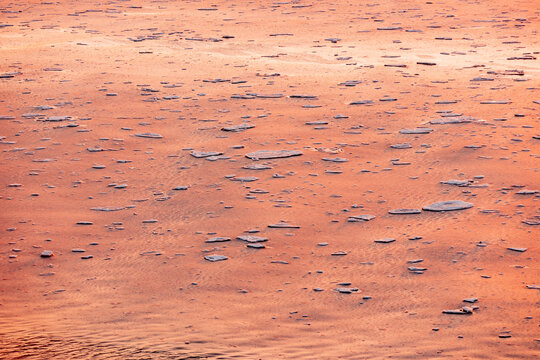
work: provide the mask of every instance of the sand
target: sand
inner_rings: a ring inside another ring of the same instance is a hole
[[[0,23],[0,135],[1,139],[0,228],[0,358],[119,359],[203,358],[222,359],[539,358],[539,316],[539,122],[538,1],[384,1],[378,2],[142,1],[84,1],[32,2],[3,2]],[[468,206],[426,212],[435,203]]]

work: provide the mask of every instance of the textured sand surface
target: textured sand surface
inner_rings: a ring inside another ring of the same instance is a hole
[[[61,359],[89,358],[104,359],[218,358],[273,359],[486,358],[534,359],[540,352],[540,250],[539,9],[539,1],[301,1],[61,1],[2,2],[0,20],[0,358]]]

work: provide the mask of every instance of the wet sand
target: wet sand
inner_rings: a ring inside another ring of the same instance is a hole
[[[279,2],[113,1],[105,3],[82,1],[4,3],[0,20],[1,237],[0,248],[0,357],[41,359],[280,358],[323,359],[436,358],[537,359],[540,350],[539,321],[539,122],[538,1],[489,1]],[[460,210],[430,211],[429,205],[444,201],[468,203]],[[262,150],[281,151],[280,158],[260,159]]]

